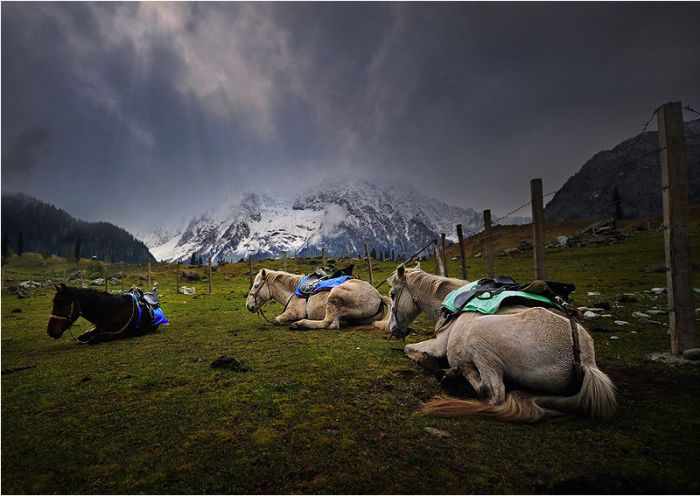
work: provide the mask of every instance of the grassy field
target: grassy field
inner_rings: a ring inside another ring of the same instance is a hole
[[[151,335],[94,346],[78,345],[69,333],[56,342],[45,333],[52,294],[19,299],[14,293],[2,293],[2,493],[17,493],[691,493],[700,493],[700,369],[669,366],[645,360],[649,352],[670,350],[665,315],[653,316],[664,324],[641,324],[630,314],[666,304],[665,297],[644,292],[665,284],[664,273],[639,271],[645,267],[663,264],[663,234],[649,231],[610,247],[548,250],[549,278],[576,283],[575,304],[590,306],[601,299],[613,304],[613,318],[600,318],[587,327],[606,326],[611,332],[593,332],[599,366],[613,378],[620,392],[619,414],[607,424],[574,418],[534,425],[510,425],[487,420],[446,420],[418,414],[420,403],[441,392],[437,380],[404,357],[399,344],[365,328],[334,331],[294,331],[266,324],[245,310],[244,295],[248,285],[246,264],[229,264],[213,272],[213,295],[207,295],[207,281],[184,284],[197,287],[193,297],[175,293],[175,266],[157,264],[152,275],[160,284],[162,305],[171,325]],[[532,254],[496,258],[497,271],[524,281],[532,278]],[[6,286],[19,276],[43,272],[41,257],[26,253],[21,259],[13,257],[3,271]],[[243,362],[248,371],[213,369],[210,362],[227,353]],[[126,266],[125,287],[134,282],[144,287],[145,266]],[[54,277],[75,270],[71,264],[53,257],[47,264]],[[431,328],[421,319],[408,342],[428,339]],[[700,222],[695,215],[691,231],[694,254],[700,249]],[[312,261],[289,261],[291,271],[308,272],[314,267]],[[614,306],[622,292],[638,292],[637,302]],[[470,260],[470,275],[483,276],[484,262],[479,258]],[[395,265],[379,262],[374,279],[389,276]],[[82,318],[73,326],[73,337],[90,327]],[[365,264],[359,260],[356,275],[366,279]],[[441,438],[426,430],[429,426],[449,434]],[[281,260],[256,264],[281,269]],[[459,262],[450,262],[451,275],[459,274]],[[629,326],[615,326],[613,319],[629,320]],[[274,316],[281,306],[273,304],[267,313]],[[600,291],[600,296],[586,297],[588,291]]]

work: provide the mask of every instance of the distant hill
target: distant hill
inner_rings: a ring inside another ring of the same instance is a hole
[[[599,152],[586,162],[579,171],[570,178],[547,205],[545,209],[545,219],[550,220],[601,219],[614,217],[616,210],[614,200],[615,188],[618,192],[623,219],[634,219],[654,216],[662,213],[661,186],[661,178],[658,148],[658,133],[654,131],[631,137],[609,150]],[[700,119],[685,122],[686,144],[689,172],[689,196],[691,204],[700,202]],[[637,145],[631,149],[639,137]]]
[[[81,257],[86,258],[96,256],[98,260],[133,263],[144,263],[156,261],[144,243],[136,239],[125,230],[107,222],[87,222],[75,218],[63,210],[22,193],[2,195],[2,210],[1,219],[3,235],[7,235],[10,249],[15,250],[21,232],[25,252],[48,252],[63,257],[72,258],[77,238],[81,240]]]

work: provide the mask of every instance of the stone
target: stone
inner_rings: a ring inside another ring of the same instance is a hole
[[[682,356],[674,355],[670,353],[652,353],[645,358],[650,361],[654,361],[664,363],[671,365],[694,366],[700,365],[700,361],[696,360],[690,360]]]
[[[651,288],[651,292],[655,294],[662,294],[666,293],[666,288],[664,287],[657,287],[655,288]]]
[[[424,430],[428,433],[440,438],[447,438],[452,436],[449,432],[439,429],[431,427],[425,427]]]
[[[634,312],[633,311],[632,316],[638,319],[649,319],[650,317],[649,315],[641,312]]]
[[[562,235],[555,237],[554,244],[556,246],[561,246],[559,247],[567,246],[569,240],[569,236]]]
[[[695,347],[697,348],[690,348],[683,351],[682,356],[684,358],[688,360],[696,361],[700,361],[700,348]]]
[[[32,289],[41,286],[41,284],[34,281],[29,280],[27,281],[23,281],[18,284],[19,288],[24,289]]]
[[[616,320],[613,322],[617,325],[622,326],[630,324],[628,323],[630,322],[620,320]]]
[[[589,309],[589,307],[585,306],[579,306],[581,307],[577,307],[579,311],[583,312],[581,313],[588,311]]]
[[[195,287],[191,287],[181,286],[180,289],[180,293],[187,295],[190,295],[195,294]]]
[[[645,312],[650,315],[664,315],[668,313],[666,310],[650,309]]]
[[[608,338],[611,340],[617,340],[621,339],[617,336],[613,335]]]
[[[587,320],[591,320],[596,318],[600,316],[599,315],[589,310],[590,311],[587,311],[583,314],[583,318]]]
[[[646,318],[638,318],[639,322],[643,324],[660,324],[660,322],[656,321]]]
[[[601,294],[600,292],[594,291],[590,291],[592,292],[587,292],[587,296],[600,296]]]
[[[105,283],[105,279],[103,278],[98,278],[91,281],[91,285],[100,286],[104,286]]]
[[[593,307],[589,308],[589,311],[597,313],[601,313],[605,310],[602,308],[596,307]]]
[[[612,318],[612,314],[601,314],[601,317],[606,318]]]

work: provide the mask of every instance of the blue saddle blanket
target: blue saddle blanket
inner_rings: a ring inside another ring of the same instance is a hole
[[[348,280],[353,278],[351,277],[353,276],[345,275],[336,278],[321,280],[314,288],[311,294],[312,295],[316,294],[323,291],[329,291],[333,288],[342,284]],[[309,296],[302,293],[301,289],[302,285],[306,282],[309,276],[304,276],[295,291],[295,294],[300,297],[304,297]]]
[[[169,325],[169,322],[165,316],[163,311],[160,307],[152,308],[152,320],[149,327],[154,328],[161,325]],[[143,304],[139,301],[138,297],[135,293],[131,293],[132,298],[133,298],[138,312],[137,316],[136,329],[141,330],[142,320],[142,316],[144,311]],[[148,309],[145,310],[148,312]]]

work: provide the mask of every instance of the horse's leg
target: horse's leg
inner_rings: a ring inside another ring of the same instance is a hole
[[[77,337],[77,340],[81,343],[87,343],[95,334],[97,328],[93,326],[93,328],[83,333]]]
[[[476,363],[464,362],[458,365],[458,370],[467,380],[474,389],[480,399],[491,405],[495,404],[499,404],[505,401],[505,387],[502,374],[494,368],[482,363],[477,367]]]
[[[404,352],[410,359],[423,366],[430,371],[433,372],[441,368],[440,360],[446,358],[447,352],[447,344],[450,333],[449,330],[443,330],[436,338],[417,343],[407,345],[404,349]]]
[[[281,314],[273,319],[281,325],[285,325],[291,322],[294,322],[304,318],[305,312],[305,308],[306,302],[303,302],[303,305],[291,305]]]
[[[334,301],[329,298],[325,307],[325,316],[323,320],[316,320],[304,319],[296,321],[290,325],[290,329],[300,329],[304,328],[309,329],[338,329],[340,326],[340,318],[338,309]]]

